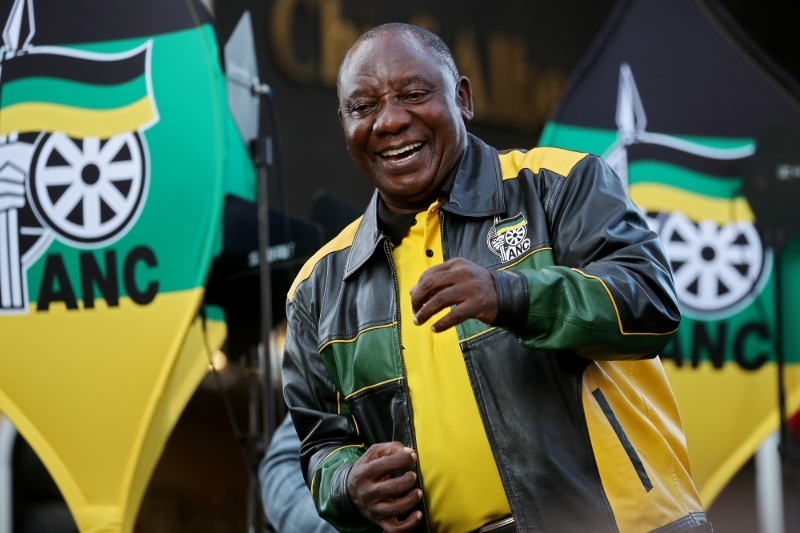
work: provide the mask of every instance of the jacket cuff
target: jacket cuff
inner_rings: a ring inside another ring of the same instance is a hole
[[[362,517],[350,498],[347,486],[348,477],[354,463],[350,463],[343,466],[336,471],[331,479],[330,494],[330,500],[337,512],[342,518],[358,522],[362,521],[366,523],[366,519]]]
[[[489,270],[493,278],[497,294],[498,305],[497,314],[492,326],[506,328],[512,330],[522,330],[526,324],[528,316],[529,300],[529,289],[527,277],[520,272],[508,270],[504,271],[496,270]]]

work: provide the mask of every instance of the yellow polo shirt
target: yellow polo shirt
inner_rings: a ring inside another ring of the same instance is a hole
[[[424,212],[418,213],[414,224],[400,245],[394,248],[393,255],[398,277],[400,301],[401,335],[404,359],[412,407],[420,469],[431,529],[435,533],[466,533],[487,523],[511,515],[510,509],[472,390],[455,328],[434,335],[430,327],[450,310],[443,311],[421,326],[414,325],[410,291],[425,270],[443,262],[442,246],[438,215],[439,201]]]

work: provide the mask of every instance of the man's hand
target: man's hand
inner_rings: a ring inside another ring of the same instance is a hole
[[[424,324],[434,315],[443,309],[455,305],[456,307],[431,327],[434,332],[441,332],[470,318],[475,318],[486,324],[492,324],[497,316],[498,300],[494,281],[488,270],[463,258],[455,258],[433,267],[424,272],[420,278],[418,284],[411,289],[412,306],[415,313],[414,323],[418,325]]]
[[[393,472],[411,467],[417,460],[417,455],[412,449],[404,447],[401,442],[373,444],[354,464],[348,476],[347,487],[351,500],[363,517],[380,526],[386,533],[405,533],[413,530],[422,518],[421,511],[415,511],[403,520],[397,518],[412,510],[422,497],[422,491],[413,487],[417,476],[413,471],[409,471],[398,477],[390,477]]]
[[[15,172],[7,167],[4,171],[0,171],[0,211],[12,209],[18,209],[25,206],[25,188],[24,181],[25,175],[19,172]]]

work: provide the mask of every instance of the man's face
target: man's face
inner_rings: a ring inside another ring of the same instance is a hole
[[[425,209],[434,198],[442,183],[457,161],[465,145],[466,135],[465,121],[472,118],[472,101],[469,81],[463,77],[457,81],[431,50],[412,36],[387,34],[368,40],[352,53],[341,74],[340,87],[340,117],[349,151],[357,166],[381,192],[389,207],[396,211]]]

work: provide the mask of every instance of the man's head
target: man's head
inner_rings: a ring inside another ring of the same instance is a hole
[[[389,207],[396,211],[415,211],[426,208],[435,197],[448,173],[456,163],[465,146],[466,138],[465,122],[473,117],[471,89],[467,78],[459,76],[448,48],[437,36],[420,28],[405,24],[388,24],[372,29],[360,37],[347,53],[340,67],[337,85],[340,105],[339,113],[348,148],[356,164],[379,190]]]

